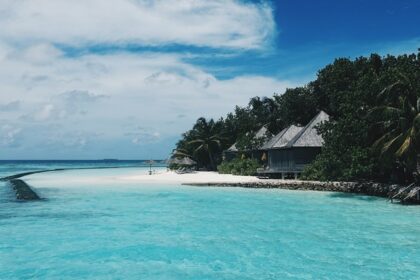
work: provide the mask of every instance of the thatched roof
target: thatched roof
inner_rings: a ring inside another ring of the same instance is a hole
[[[235,143],[225,151],[230,152],[238,152],[238,150],[236,146],[236,143]]]
[[[186,165],[190,166],[192,165],[196,165],[196,162],[193,160],[187,157],[185,157],[181,159],[179,163],[181,165]]]
[[[263,138],[264,137],[268,134],[271,135],[271,134],[265,126],[264,126],[260,128],[257,132],[254,138],[255,139]]]
[[[170,165],[171,164],[178,164],[179,162],[180,161],[176,158],[172,157],[166,160],[166,164]]]
[[[263,126],[257,131],[254,137],[254,139],[257,139],[262,138],[268,135],[272,135],[271,134],[265,126]],[[236,146],[237,143],[234,143],[233,145],[226,150],[226,152],[237,152],[239,151],[237,147]]]
[[[171,158],[167,160],[167,164],[187,165],[189,166],[192,165],[196,165],[196,162],[193,160],[187,157],[184,157],[180,159],[176,158]]]
[[[282,148],[286,146],[302,129],[302,127],[294,126],[296,125],[292,125],[284,129],[268,141],[267,143],[262,146],[262,150],[274,149],[278,148]]]
[[[287,144],[287,147],[323,147],[323,141],[322,137],[317,130],[317,126],[322,123],[329,120],[329,115],[324,112],[325,111],[320,111],[294,138]]]

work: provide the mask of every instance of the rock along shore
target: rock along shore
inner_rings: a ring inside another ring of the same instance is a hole
[[[284,180],[262,180],[264,181],[250,182],[225,183],[221,182],[215,183],[212,182],[208,183],[186,183],[182,185],[195,186],[226,187],[258,188],[273,188],[293,190],[299,190],[322,191],[335,192],[350,193],[366,195],[390,198],[399,193],[401,194],[394,199],[410,203],[420,204],[419,194],[415,195],[406,199],[404,195],[408,195],[409,191],[405,192],[401,192],[407,187],[394,184],[389,184],[366,182],[330,182],[308,181],[290,180],[292,181]]]
[[[9,181],[9,182],[16,193],[16,198],[19,200],[39,200],[40,198],[37,193],[32,190],[23,180],[17,179],[13,179]]]

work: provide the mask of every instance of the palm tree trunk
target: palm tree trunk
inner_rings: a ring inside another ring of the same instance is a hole
[[[212,170],[216,170],[213,157],[210,149],[208,149],[209,158],[210,162],[210,166]]]

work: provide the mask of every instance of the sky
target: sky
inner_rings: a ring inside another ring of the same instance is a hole
[[[0,0],[0,159],[98,159],[107,158],[130,159],[162,159],[167,158],[181,134],[190,128],[198,117],[219,118],[233,110],[236,105],[245,106],[251,97],[282,94],[286,88],[301,86],[316,78],[317,71],[338,57],[354,58],[374,52],[380,55],[414,53],[420,46],[420,0],[281,0],[277,1],[203,0],[53,0]]]

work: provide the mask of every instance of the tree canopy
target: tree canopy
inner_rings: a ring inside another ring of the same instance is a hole
[[[212,147],[211,152],[199,152],[191,142],[197,134],[198,126],[204,120],[200,118],[191,130],[186,132],[177,144],[177,150],[183,151],[195,158],[200,166],[214,169],[214,163],[222,162],[222,152],[239,140],[244,147],[248,138],[265,125],[271,133],[275,134],[290,125],[305,125],[318,111],[323,110],[331,116],[331,121],[318,128],[324,139],[325,144],[320,155],[304,172],[305,178],[324,180],[392,180],[396,181],[409,180],[417,160],[419,149],[418,130],[418,99],[420,95],[420,50],[419,53],[396,56],[389,55],[384,57],[374,54],[367,57],[360,57],[355,59],[339,58],[319,71],[315,80],[302,87],[288,89],[282,94],[275,94],[271,97],[253,97],[245,108],[236,106],[233,112],[216,121],[208,120],[213,126],[211,134],[220,140],[220,145]],[[400,135],[394,146],[398,148],[384,158],[383,145]],[[404,117],[405,123],[400,119]],[[399,131],[394,131],[397,126]]]

